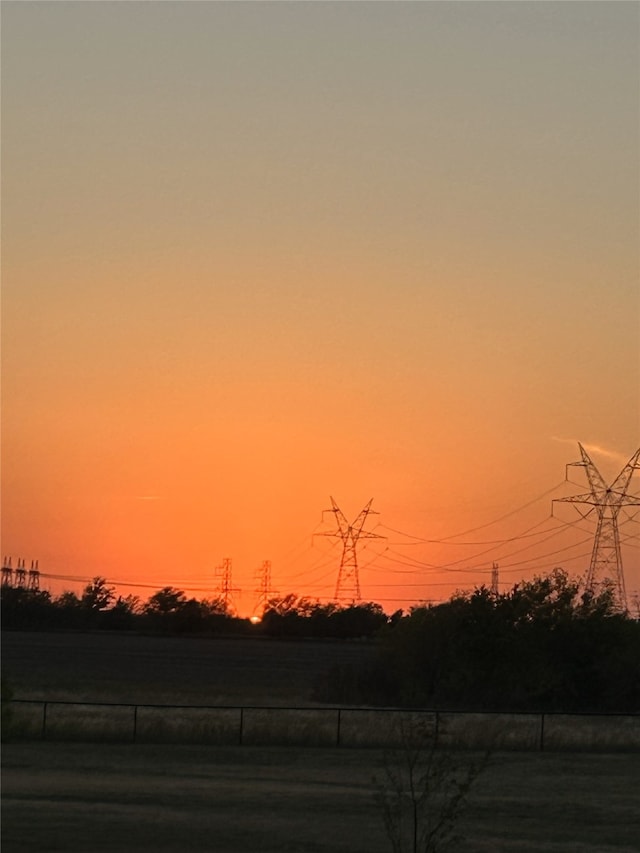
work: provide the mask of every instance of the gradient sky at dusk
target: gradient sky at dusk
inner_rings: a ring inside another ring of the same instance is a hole
[[[331,598],[336,582],[341,544],[311,534],[333,529],[319,522],[332,494],[350,520],[374,497],[370,529],[386,536],[359,552],[362,595],[390,609],[484,582],[495,559],[504,585],[560,565],[579,575],[587,568],[595,524],[566,504],[551,511],[551,499],[585,490],[561,482],[582,441],[606,478],[613,478],[640,444],[639,135],[639,5],[625,2],[140,3],[2,2],[3,381],[2,555],[39,560],[45,588],[81,590],[81,580],[100,574],[143,597],[169,583],[203,596],[215,593],[215,567],[231,556],[240,612],[253,608],[256,570],[269,558],[274,590]],[[623,534],[627,589],[640,590],[640,524],[624,515]]]

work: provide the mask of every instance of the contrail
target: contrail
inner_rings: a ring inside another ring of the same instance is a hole
[[[552,435],[551,439],[557,442],[571,444],[575,447],[579,442],[588,451],[600,455],[617,462],[624,464],[628,461],[628,457],[618,451],[608,449],[596,444],[584,442],[585,441],[580,442],[576,439],[563,438]]]

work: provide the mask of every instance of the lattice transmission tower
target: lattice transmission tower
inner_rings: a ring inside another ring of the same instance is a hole
[[[15,587],[26,588],[33,591],[39,590],[40,576],[39,565],[38,560],[32,560],[30,569],[27,572],[25,560],[18,558],[17,566],[14,573],[11,557],[4,557],[1,572],[1,582],[3,586],[13,586],[15,581]]]
[[[258,585],[255,591],[258,597],[257,602],[254,609],[254,613],[264,613],[271,598],[278,593],[272,588],[271,581],[271,560],[264,560],[261,567],[256,573],[256,580]]]
[[[608,587],[612,586],[616,608],[624,612],[628,611],[627,604],[618,523],[618,516],[623,507],[640,506],[640,497],[628,494],[629,485],[634,471],[640,468],[640,447],[633,455],[610,486],[608,486],[583,446],[579,444],[581,461],[570,463],[566,467],[577,466],[585,469],[589,487],[589,493],[555,499],[555,501],[590,505],[596,510],[598,518],[591,559],[584,584],[586,591],[596,595]]]
[[[491,572],[491,593],[497,596],[499,595],[499,566],[497,562],[493,562]]]
[[[18,563],[14,575],[14,582],[16,587],[25,588],[27,587],[27,571],[24,559],[18,559]]]
[[[40,577],[39,564],[39,560],[31,560],[31,566],[28,573],[28,588],[33,591],[39,590]]]
[[[338,529],[330,532],[315,534],[341,539],[343,543],[343,548],[334,597],[336,601],[347,601],[351,603],[359,602],[361,598],[357,558],[357,546],[360,539],[377,539],[386,537],[364,530],[365,523],[369,514],[379,514],[370,509],[373,499],[361,510],[355,521],[350,524],[332,497],[330,497],[332,508],[324,511],[334,513]]]
[[[13,582],[13,576],[12,557],[6,557],[3,559],[2,570],[2,586],[12,586]]]
[[[220,599],[224,604],[226,610],[230,612],[234,610],[234,594],[240,594],[240,589],[233,587],[232,580],[232,558],[224,558],[222,564],[215,569],[215,577],[219,579],[219,583],[216,591]]]

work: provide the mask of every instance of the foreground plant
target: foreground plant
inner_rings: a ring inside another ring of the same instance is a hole
[[[381,813],[386,833],[394,853],[442,853],[462,838],[456,830],[459,816],[471,788],[488,761],[488,754],[476,761],[463,753],[454,753],[441,748],[426,722],[404,718],[399,725],[400,747],[385,753],[383,778],[373,777],[376,788],[375,799]]]

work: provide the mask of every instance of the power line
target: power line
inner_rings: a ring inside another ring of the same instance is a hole
[[[531,506],[549,495],[565,484],[568,481],[565,479],[558,484],[522,505],[508,512],[489,522],[483,524],[436,540],[413,536],[397,529],[391,528],[384,525],[380,525],[393,532],[406,536],[415,540],[419,543],[428,544],[442,544],[447,541],[494,525],[506,519]]]

